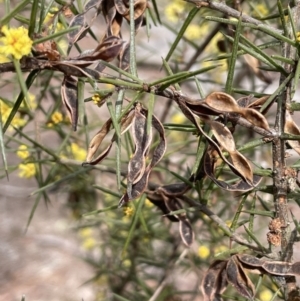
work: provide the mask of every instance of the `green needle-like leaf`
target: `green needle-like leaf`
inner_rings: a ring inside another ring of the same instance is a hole
[[[122,258],[126,253],[126,251],[131,240],[132,240],[134,232],[136,227],[137,221],[138,221],[140,217],[139,217],[141,213],[141,209],[143,208],[144,203],[146,199],[146,194],[142,194],[142,196],[138,199],[136,209],[130,226],[126,240],[122,251]]]
[[[157,80],[153,82],[149,83],[150,88],[151,87],[155,85],[161,85],[160,88],[160,90],[164,90],[165,89],[169,86],[173,84],[177,83],[186,79],[194,76],[208,71],[216,68],[222,65],[218,64],[220,65],[216,64],[218,65],[206,67],[193,72],[189,71],[185,71],[177,73],[178,74],[171,75],[161,79]]]
[[[232,53],[231,57],[229,61],[229,66],[226,84],[225,85],[225,92],[229,94],[231,94],[231,91],[233,84],[234,75],[236,62],[238,49],[239,45],[239,39],[241,32],[241,18],[240,18],[236,28],[236,31],[234,41],[233,39]]]
[[[8,117],[4,125],[3,129],[3,133],[5,133],[13,119],[19,108],[24,98],[25,93],[24,95],[23,89],[22,91],[19,95]],[[33,70],[35,71],[31,71],[26,80],[24,90],[27,91],[33,83],[39,72],[39,70]],[[21,83],[23,78],[21,74]]]
[[[24,10],[24,9],[27,5],[27,4],[31,2],[31,0],[25,0],[16,5],[14,9],[13,9],[1,19],[0,20],[0,27],[1,27],[6,24],[10,22],[10,20],[14,18],[17,14]]]
[[[31,38],[35,31],[36,27],[36,23],[38,20],[37,16],[38,12],[39,5],[40,1],[38,0],[34,0],[31,8],[30,19],[30,21],[28,30],[28,34]]]

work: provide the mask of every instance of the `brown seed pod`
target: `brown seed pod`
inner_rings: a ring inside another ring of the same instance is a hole
[[[299,128],[292,118],[291,114],[287,111],[286,114],[286,120],[284,128],[284,131],[289,134],[298,135],[300,135],[300,130]],[[300,141],[298,140],[288,140],[287,142],[299,155],[300,153]]]

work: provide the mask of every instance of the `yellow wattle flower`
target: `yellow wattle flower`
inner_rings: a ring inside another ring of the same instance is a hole
[[[87,153],[85,149],[80,147],[79,146],[79,145],[75,143],[71,143],[71,151],[73,155],[75,160],[80,161],[85,161]]]
[[[198,256],[202,259],[207,259],[209,257],[210,253],[210,249],[206,246],[202,245],[204,246],[200,246],[198,249]]]
[[[19,176],[22,178],[29,178],[33,177],[36,173],[36,168],[34,163],[28,163],[26,164],[19,164],[19,171],[20,169]]]
[[[123,211],[125,216],[127,217],[131,217],[134,213],[134,208],[129,206],[125,207],[124,207]]]
[[[0,108],[2,120],[2,124],[5,124],[11,112],[12,108],[3,101],[0,98]],[[20,117],[20,115],[21,114],[17,113],[11,122],[11,126],[18,127],[23,127],[26,123],[27,122],[24,118]],[[9,127],[10,130],[13,128]]]
[[[259,295],[261,301],[268,301],[272,300],[274,294],[268,289],[265,289],[261,291]]]
[[[82,247],[86,250],[92,250],[97,244],[96,240],[94,238],[90,237],[86,239],[84,239],[84,241],[82,243]]]
[[[165,11],[166,16],[168,20],[172,22],[176,22],[180,19],[180,15],[184,12],[185,4],[183,1],[174,1],[166,6]]]
[[[199,39],[203,34],[203,32],[200,26],[195,24],[190,24],[186,30],[184,34],[184,35],[187,39],[192,40]]]
[[[53,124],[57,124],[63,121],[63,115],[59,112],[54,112],[51,116],[51,120]]]
[[[17,152],[17,156],[22,159],[24,160],[27,159],[30,155],[29,150],[28,152],[28,147],[25,145],[20,145]]]
[[[5,25],[1,28],[1,32],[4,36],[0,38],[0,54],[1,54],[7,57],[11,56],[18,60],[19,60],[24,56],[30,54],[33,41],[29,38],[28,34],[28,30],[23,27],[14,28],[10,28],[10,29]]]

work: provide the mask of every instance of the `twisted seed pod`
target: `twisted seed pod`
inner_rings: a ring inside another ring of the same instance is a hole
[[[227,277],[227,281],[234,286],[237,291],[243,296],[251,300],[253,299],[255,292],[255,288],[253,284],[245,272],[239,261],[237,260],[236,256],[232,256],[228,261],[226,267]]]
[[[135,107],[135,111],[132,129],[133,138],[135,145],[135,152],[130,161],[128,165],[128,172],[127,179],[129,183],[133,184],[140,180],[145,170],[146,164],[146,157],[152,138],[152,129],[151,127],[149,133],[147,133],[147,121],[145,116],[141,114],[139,106]]]
[[[233,164],[236,169],[244,178],[250,185],[253,185],[253,174],[251,166],[249,162],[241,153],[236,150],[234,139],[229,129],[220,123],[215,121],[210,121],[209,124],[211,125],[212,131],[216,139],[219,143],[229,154]]]
[[[96,158],[94,158],[97,151],[102,143],[102,142],[112,128],[112,121],[110,117],[102,127],[95,135],[92,139],[89,145],[86,161],[84,164],[95,165],[101,162],[109,153],[111,149],[112,145],[116,138],[116,133],[111,140],[110,144],[106,147],[106,149],[99,154]],[[133,113],[132,115],[130,110],[122,119],[121,122],[121,134],[125,133],[131,126],[133,118]]]
[[[245,108],[239,106],[235,99],[231,96],[225,93],[221,92],[214,92],[210,94],[205,98],[205,103],[214,109],[217,110],[221,113],[227,112],[228,113],[234,113],[239,114],[246,119],[251,123],[256,126],[264,129],[269,130],[269,126],[267,120],[262,114],[257,111],[253,109]]]
[[[212,301],[216,300],[216,294],[220,294],[227,285],[226,272],[226,270],[225,270],[227,262],[222,260],[217,260],[211,264],[209,268],[206,272],[203,278],[201,285],[201,289],[204,296],[204,301]]]
[[[286,120],[284,128],[284,131],[289,134],[298,135],[300,135],[300,130],[297,125],[292,118],[291,114],[287,111],[286,114]],[[288,140],[287,142],[299,155],[300,153],[300,141],[298,140]]]
[[[75,132],[77,128],[78,116],[78,106],[77,83],[78,81],[71,76],[65,76],[61,87],[61,97],[64,104],[66,108],[72,124],[73,129]]]

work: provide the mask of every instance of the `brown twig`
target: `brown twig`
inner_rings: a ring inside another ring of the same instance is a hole
[[[209,0],[205,1],[201,0],[184,0],[187,2],[194,4],[199,8],[204,7],[212,9],[221,12],[226,15],[232,17],[239,19],[240,17],[243,22],[250,23],[254,25],[262,25],[267,28],[269,28],[275,31],[282,32],[279,30],[269,26],[262,22],[245,14],[241,14],[241,12],[230,7],[225,4],[225,1],[213,1]]]
[[[284,133],[286,110],[290,105],[291,101],[292,83],[290,80],[286,85],[285,89],[277,96],[277,108],[275,122],[275,129],[278,134],[278,137],[274,139],[272,144],[273,148],[272,150],[273,154],[273,186],[275,213],[275,218],[279,218],[282,225],[281,232],[281,248],[282,252],[281,256],[281,260],[288,261],[292,260],[294,241],[290,241],[293,237],[291,234],[291,230],[289,226],[289,219],[288,200],[287,196],[288,192],[288,186],[286,174],[286,167],[285,154],[286,152],[285,141],[279,137]],[[285,299],[288,300],[290,296],[295,294],[296,291],[298,296],[299,294],[296,284],[296,280],[294,276],[285,277],[286,284],[284,288],[285,290]],[[295,53],[293,48],[289,45],[283,44],[283,56],[289,59],[295,60]],[[287,73],[285,74],[282,73],[280,79],[280,84],[286,79],[286,75],[292,73],[292,65],[285,63],[283,66]],[[297,25],[300,12],[300,4],[299,6],[294,8],[294,21]]]

